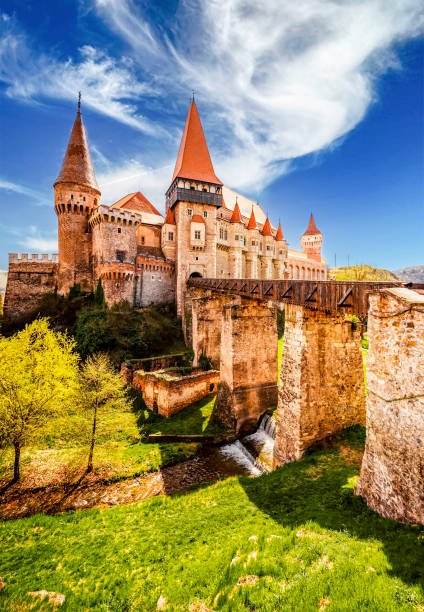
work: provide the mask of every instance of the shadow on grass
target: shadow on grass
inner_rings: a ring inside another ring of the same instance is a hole
[[[282,525],[296,530],[310,520],[323,529],[343,532],[357,539],[380,541],[391,567],[389,573],[411,584],[424,583],[424,533],[422,528],[383,518],[368,508],[362,498],[355,495],[353,489],[359,467],[346,465],[337,448],[328,451],[320,451],[306,457],[300,461],[283,466],[270,473],[255,479],[240,477],[240,482],[250,500],[263,512]]]

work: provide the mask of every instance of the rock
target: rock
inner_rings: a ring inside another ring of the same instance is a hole
[[[327,598],[322,598],[319,603],[319,610],[321,611],[325,610],[326,607],[330,604],[330,600]]]
[[[34,597],[38,597],[43,600],[46,597],[48,597],[49,602],[55,606],[64,604],[65,599],[65,595],[58,593],[53,592],[49,592],[45,590],[39,590],[41,591],[29,592],[28,594]]]
[[[161,595],[158,600],[157,602],[156,609],[159,610],[165,610],[167,606],[167,600]]]

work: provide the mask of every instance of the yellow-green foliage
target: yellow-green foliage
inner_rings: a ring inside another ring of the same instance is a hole
[[[375,268],[369,265],[363,264],[363,265],[340,267],[330,269],[329,276],[336,280],[375,281],[393,281],[398,280],[391,272],[385,269],[381,269]]]
[[[11,337],[0,339],[0,442],[4,445],[13,445],[15,449],[15,479],[19,478],[19,461],[20,449],[29,442],[50,417],[64,410],[75,392],[76,386],[78,355],[73,352],[74,342],[64,335],[50,330],[47,319],[39,319],[25,327],[22,331]]]

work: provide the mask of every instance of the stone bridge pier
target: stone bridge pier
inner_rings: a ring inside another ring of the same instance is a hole
[[[277,405],[278,341],[276,318],[276,310],[269,303],[256,300],[241,299],[223,305],[222,312],[220,364],[220,383],[213,416],[214,421],[233,429],[239,434],[249,433],[254,430],[261,415]]]
[[[284,349],[281,370],[277,417],[276,438],[274,450],[274,466],[300,459],[307,448],[316,442],[354,424],[365,424],[365,401],[364,378],[360,331],[354,327],[340,315],[289,304],[285,311]]]
[[[211,359],[212,363],[215,368],[219,368],[221,353],[221,343],[222,313],[224,305],[232,301],[240,303],[240,299],[235,298],[232,300],[231,296],[212,294],[207,291],[207,295],[197,296],[193,298],[191,302],[192,332],[192,343],[194,354],[193,365],[198,367],[200,355],[203,353]]]
[[[368,505],[382,515],[394,519],[424,524],[424,294],[404,288],[391,288],[371,295],[368,322],[368,335],[370,346],[367,357],[367,432],[366,447],[356,492],[363,497]]]

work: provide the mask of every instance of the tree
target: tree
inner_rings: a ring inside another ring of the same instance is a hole
[[[94,304],[99,307],[106,308],[106,304],[104,292],[102,285],[102,282],[100,277],[99,276],[96,289],[94,293]]]
[[[67,403],[75,393],[79,357],[74,351],[75,342],[63,334],[55,332],[49,328],[48,319],[38,319],[13,336],[0,339],[0,444],[14,446],[14,482],[20,479],[20,458],[22,447],[31,440],[51,416],[65,409]]]
[[[93,458],[97,429],[102,413],[114,408],[119,409],[130,409],[130,404],[121,375],[115,371],[107,355],[99,353],[89,357],[83,365],[80,374],[80,380],[79,403],[82,410],[89,412],[92,416],[91,438],[87,469],[87,473],[93,471]]]

